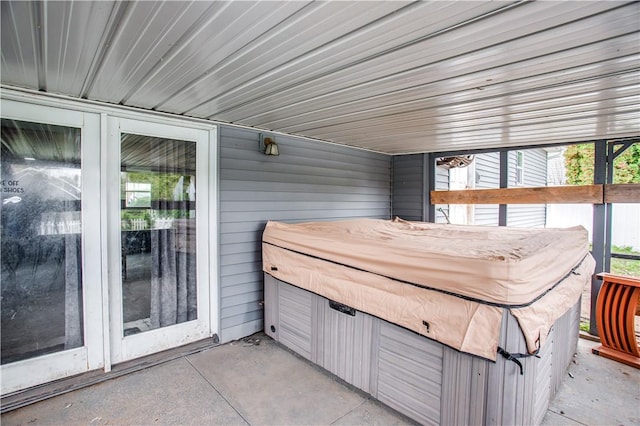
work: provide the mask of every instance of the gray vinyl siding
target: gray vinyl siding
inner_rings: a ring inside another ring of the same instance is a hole
[[[477,174],[475,189],[495,189],[500,187],[500,156],[499,152],[492,152],[490,153],[477,154],[475,157],[476,176]]]
[[[479,154],[475,156],[476,178],[475,189],[494,189],[500,187],[500,154],[497,152]],[[483,225],[498,226],[499,208],[498,204],[486,205],[480,205],[475,205],[474,222],[475,225]]]
[[[423,184],[423,164],[424,154],[393,156],[393,196],[392,201],[393,211],[393,215],[406,220],[423,221],[423,207],[426,200],[426,191]]]
[[[542,187],[547,185],[547,152],[543,149],[531,149],[529,150],[523,150],[524,155],[523,164],[524,164],[523,183],[520,187]],[[519,205],[507,205],[507,225],[519,227],[544,227],[546,222],[546,205]],[[509,151],[509,187],[516,187],[516,151]]]
[[[289,136],[276,136],[281,156],[266,156],[259,151],[259,132],[227,126],[220,126],[219,184],[220,328],[221,340],[225,342],[247,336],[263,328],[263,281],[261,269],[261,235],[267,220],[294,222],[343,219],[364,217],[389,219],[391,214],[391,156]]]
[[[520,205],[507,205],[507,226],[520,227],[544,227],[546,220],[546,205],[542,204],[536,205],[518,204]]]
[[[393,215],[409,220],[423,220],[423,204],[426,200],[426,191],[423,187],[424,183],[423,154],[418,154],[393,157]],[[476,173],[475,189],[495,189],[500,187],[500,156],[499,152],[476,154],[474,162]],[[531,227],[544,226],[546,221],[546,205],[507,205],[507,226]],[[532,149],[524,151],[524,186],[533,187],[546,186],[547,164],[546,151],[542,149]],[[473,224],[478,225],[498,226],[499,208],[498,204],[490,205],[474,205]],[[436,167],[436,179],[435,186],[436,190],[449,190],[449,170],[441,167]],[[516,175],[515,166],[516,151],[509,151],[509,187],[515,186]],[[448,213],[449,205],[436,205],[436,223],[446,223],[446,219],[443,213]]]
[[[435,189],[438,190],[448,190],[449,188],[449,174],[448,170],[442,167],[436,167],[436,180]]]
[[[392,215],[407,220],[424,221],[424,208],[427,201],[427,188],[424,187],[425,180],[424,171],[425,154],[411,154],[409,155],[399,155],[393,157],[393,192]],[[435,171],[436,177],[435,190],[449,190],[449,175],[447,169],[440,167],[436,167]],[[446,219],[441,209],[448,214],[448,205],[436,205],[436,223],[446,223]]]

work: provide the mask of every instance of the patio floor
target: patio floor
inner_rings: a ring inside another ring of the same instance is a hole
[[[413,422],[294,354],[260,332],[249,338],[205,350],[55,397],[3,414],[0,418],[2,425],[133,425],[185,424],[204,425],[214,424],[235,425],[405,425]],[[640,370],[591,354],[591,349],[596,343],[580,338],[578,353],[544,420],[543,425],[640,425]]]

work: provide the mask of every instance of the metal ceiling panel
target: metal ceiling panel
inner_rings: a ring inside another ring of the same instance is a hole
[[[302,119],[305,114],[314,116],[316,120],[323,117],[338,116],[342,114],[370,108],[374,105],[393,105],[410,102],[422,99],[448,95],[471,89],[476,90],[469,99],[475,99],[480,96],[494,96],[499,93],[511,93],[516,86],[518,91],[582,80],[604,76],[637,69],[639,56],[632,55],[607,61],[606,58],[591,64],[587,60],[593,60],[593,46],[584,50],[587,55],[561,54],[554,59],[553,55],[545,56],[543,61],[538,58],[501,67],[450,77],[446,74],[426,71],[405,83],[394,80],[373,85],[364,85],[357,91],[353,88],[313,99],[281,107],[241,121],[267,127],[279,127],[286,131],[293,130],[281,127],[280,123],[264,121],[265,117],[278,115],[285,116],[285,112],[289,111],[289,117]],[[633,54],[637,49],[635,40],[617,43],[617,54],[626,51]],[[561,68],[574,64],[588,64],[567,68]],[[312,103],[314,107],[310,112],[306,106]],[[296,131],[306,128],[302,122]]]
[[[360,124],[373,124],[373,130],[369,131],[363,128],[361,132],[342,133],[324,137],[319,131],[317,137],[326,140],[347,140],[354,144],[358,144],[360,140],[366,140],[366,147],[373,147],[370,136],[387,140],[391,139],[395,140],[390,152],[412,152],[412,142],[405,139],[406,133],[421,133],[423,139],[419,146],[419,150],[413,152],[430,151],[437,149],[443,149],[441,139],[448,134],[453,134],[460,130],[495,129],[496,135],[500,135],[501,146],[513,146],[515,142],[507,137],[516,124],[542,121],[551,123],[561,119],[566,120],[569,114],[550,115],[554,112],[551,108],[549,113],[538,120],[532,119],[525,120],[517,118],[513,108],[498,107],[485,113],[481,119],[475,118],[471,121],[445,121],[439,117],[432,119],[419,119],[409,120],[409,125],[401,126],[379,124],[378,128],[375,121],[364,122]],[[611,102],[602,102],[599,98],[591,102],[585,102],[575,114],[591,117],[595,116],[602,117],[612,122],[619,119],[620,112],[631,110],[638,111],[637,105],[640,101],[640,94],[629,98],[630,107],[608,108],[602,108],[603,104],[608,106]],[[619,133],[610,133],[616,136],[630,136],[637,135],[637,122],[635,129],[613,126],[599,127],[600,132],[589,135],[582,135],[578,138],[568,139],[572,141],[609,137],[603,132],[606,128],[610,131],[616,129]],[[550,129],[533,140],[537,144],[544,140],[556,140]],[[492,110],[498,118],[489,123],[483,121]],[[473,141],[482,149],[493,145],[479,141]],[[577,124],[573,119],[565,122],[569,126]],[[544,114],[544,109],[536,110],[536,114]],[[573,106],[570,110],[574,111],[577,107]],[[606,111],[616,114],[607,115]],[[415,125],[415,123],[424,123],[424,125]],[[402,116],[397,118],[402,122]]]
[[[595,118],[589,121],[579,123],[530,126],[523,126],[519,128],[503,128],[495,127],[466,131],[459,131],[443,133],[405,133],[395,135],[396,140],[407,146],[415,147],[417,152],[430,152],[464,150],[468,150],[470,144],[479,149],[497,147],[492,143],[496,140],[502,140],[501,147],[520,147],[526,145],[541,145],[571,141],[593,141],[592,134],[602,131],[612,132],[621,136],[637,127],[637,117],[630,117],[628,121],[623,119],[613,124],[606,119],[602,120]],[[371,150],[388,145],[388,137],[383,140],[375,138],[369,138],[367,145]],[[397,153],[392,150],[391,154],[407,153],[399,146]],[[637,133],[631,135],[637,137]]]
[[[509,126],[518,122],[529,122],[534,123],[561,119],[566,120],[599,114],[609,116],[624,112],[636,111],[640,95],[619,99],[584,103],[584,104],[533,110],[533,111],[518,112],[501,107],[461,114],[455,114],[455,118],[451,115],[437,115],[417,117],[417,113],[412,118],[407,115],[386,121],[376,120],[376,124],[369,126],[367,121],[360,123],[352,123],[344,130],[330,130],[324,127],[318,135],[327,140],[350,137],[387,134],[395,134],[404,130],[410,126],[411,130],[427,132],[431,129],[461,129],[476,126],[496,125]],[[593,112],[597,106],[598,112]],[[419,120],[418,126],[414,123]]]
[[[393,60],[387,55],[314,80],[306,85],[298,86],[273,94],[273,100],[268,97],[255,101],[272,105],[292,105],[296,113],[304,112],[303,100],[312,104],[315,111],[316,98],[327,98],[334,99],[334,95],[341,95],[346,92],[345,96],[351,99],[361,99],[368,93],[376,94],[377,87],[387,85],[389,80],[401,79],[401,84],[387,90],[398,90],[404,87],[414,87],[414,80],[419,84],[425,80],[441,80],[446,76],[453,76],[490,68],[495,74],[500,74],[500,70],[496,68],[503,64],[511,64],[531,58],[537,58],[560,51],[565,53],[577,43],[581,45],[588,44],[594,39],[593,27],[610,19],[617,23],[605,29],[598,37],[608,38],[625,34],[638,25],[634,18],[623,10],[619,9],[610,12],[613,16],[598,15],[572,26],[570,30],[559,28],[550,31],[538,32],[533,35],[486,48],[476,45],[472,46],[472,51],[460,57],[454,54],[449,61],[439,59],[455,50],[456,46],[449,42],[441,46],[435,63],[431,62],[434,49],[430,49],[429,43],[436,39],[425,41],[402,51],[408,55],[403,59],[399,56]],[[234,115],[230,110],[220,115],[226,120],[242,122],[253,125],[279,128],[279,125],[252,116],[248,106],[244,107]],[[291,113],[269,110],[268,116],[292,117]],[[425,52],[429,52],[429,65],[424,65]],[[343,104],[345,97],[338,96],[336,104]],[[521,22],[522,17],[518,16],[513,18]],[[512,9],[511,14],[521,9]],[[468,41],[464,37],[465,49]],[[415,59],[408,62],[407,57]],[[375,99],[372,104],[377,104]]]
[[[218,111],[222,111],[228,103],[233,105],[255,96],[263,98],[265,93],[265,84],[269,91],[279,93],[283,89],[295,84],[306,83],[339,70],[346,70],[354,65],[392,52],[406,45],[414,43],[416,39],[427,38],[456,25],[506,6],[469,2],[417,2],[372,21],[324,44],[315,49],[310,49],[279,67],[273,67],[267,72],[250,80],[252,76],[231,70],[232,74],[236,74],[245,81],[216,97],[215,102],[221,105]],[[282,49],[286,50],[305,40],[295,28],[278,29],[284,36]],[[353,12],[355,16],[367,16],[369,12],[367,3],[357,3]],[[197,115],[202,115],[199,110],[210,112],[212,105],[204,104],[187,112]],[[339,16],[344,16],[345,11],[341,9]],[[305,37],[315,37],[312,32]],[[336,25],[332,21],[327,26]],[[395,5],[400,3],[390,2]]]
[[[175,45],[164,60],[158,63],[152,74],[142,79],[138,88],[127,95],[125,100],[134,105],[147,108],[152,108],[188,91],[189,86],[204,79],[216,69],[237,55],[253,40],[260,39],[267,30],[276,23],[280,23],[291,14],[304,7],[305,3],[301,2],[282,3],[260,2],[256,3],[246,2],[216,2],[199,25],[195,26],[181,42]],[[214,81],[204,92],[191,94],[196,97],[192,102],[197,102],[197,98],[210,91],[215,91],[218,83]]]
[[[608,33],[596,36],[605,38],[622,34],[638,24],[623,10],[612,11],[614,16],[596,16],[585,22],[580,21],[569,29],[557,28],[548,32],[538,32],[563,20],[575,19],[576,11],[572,14],[556,12],[552,18],[547,16],[548,9],[535,12],[530,10],[530,4],[513,8],[486,19],[477,20],[426,39],[356,63],[341,69],[336,69],[300,84],[292,84],[280,89],[269,83],[269,89],[274,90],[273,95],[251,99],[249,93],[243,92],[244,97],[233,102],[241,106],[233,108],[229,106],[219,115],[226,120],[262,125],[261,120],[253,120],[254,110],[249,109],[253,104],[277,106],[288,105],[322,96],[330,96],[341,91],[364,91],[373,90],[390,79],[401,78],[410,85],[412,77],[425,78],[425,72],[431,77],[434,68],[449,75],[456,75],[459,67],[468,68],[470,63],[478,69],[483,69],[486,61],[510,63],[547,53],[566,49],[578,43],[585,44],[596,37],[591,29],[600,22],[617,21],[615,25],[602,30]],[[581,9],[580,14],[588,15],[605,7],[600,2]],[[296,74],[288,76],[289,81],[296,81]],[[521,25],[526,20],[532,20],[530,25]],[[195,115],[202,116],[201,111],[194,110]],[[532,38],[521,38],[532,33]],[[430,65],[431,69],[423,70]]]
[[[210,6],[207,2],[145,2],[133,3],[125,7],[121,5],[121,19],[113,23],[112,33],[107,42],[103,57],[99,59],[99,68],[95,74],[87,95],[88,98],[120,103],[126,94],[138,87],[142,79],[156,68],[163,60],[168,51],[189,29]]]
[[[83,89],[88,82],[85,78],[78,78],[92,75],[91,71],[95,61],[100,59],[100,51],[103,31],[107,27],[115,2],[103,2],[76,2],[70,3],[62,2],[34,3],[41,6],[45,33],[44,43],[45,63],[46,72],[44,76],[43,88],[54,93],[69,94],[75,96],[81,96]]]
[[[221,121],[316,138],[393,154],[524,145],[634,136],[640,136],[640,2],[542,2],[278,1],[154,1],[33,2],[1,1],[1,84]]]
[[[34,3],[26,2],[0,2],[1,18],[1,72],[1,82],[34,89],[39,89],[38,74],[40,51],[39,33],[34,29],[35,17]]]
[[[479,90],[475,88],[455,92],[445,96],[436,96],[398,103],[393,103],[359,110],[355,108],[351,111],[347,109],[341,113],[331,115],[325,118],[321,117],[319,111],[315,115],[318,119],[305,121],[304,128],[299,129],[281,120],[278,124],[283,131],[292,133],[309,132],[333,124],[344,123],[368,119],[379,119],[386,116],[417,112],[426,113],[435,108],[439,114],[453,113],[467,111],[474,111],[497,106],[511,110],[517,109],[518,104],[537,109],[576,103],[588,98],[592,100],[608,99],[612,96],[620,96],[620,92],[611,92],[611,88],[629,85],[637,91],[637,71],[626,74],[609,76],[596,80],[579,81],[575,83],[563,85],[538,87],[528,90],[520,90],[515,84],[512,90],[505,95],[501,93],[493,94],[486,90]],[[537,103],[529,106],[525,105],[534,102],[547,102]],[[296,116],[290,120],[295,121]]]
[[[325,48],[327,44],[355,31],[372,20],[375,21],[394,12],[405,4],[401,2],[318,2],[304,8],[281,24],[269,28],[267,21],[261,26],[270,30],[246,46],[232,58],[221,64],[216,64],[206,78],[192,82],[179,93],[165,99],[157,108],[206,118],[220,102],[217,98],[239,92],[244,93],[251,89],[247,82],[256,83],[263,91],[273,86],[272,75],[275,69],[278,73],[288,73],[293,77],[292,68],[300,59]],[[203,110],[207,112],[199,113],[196,109]],[[335,21],[338,14],[342,19]]]
[[[466,105],[470,103],[485,99],[499,99],[500,104],[506,107],[521,99],[523,95],[531,92],[535,95],[546,96],[552,90],[553,96],[564,96],[581,90],[585,85],[580,85],[575,89],[577,84],[592,81],[601,91],[611,86],[603,86],[605,82],[616,87],[620,84],[619,76],[629,73],[630,84],[634,83],[638,68],[633,68],[629,70],[621,70],[594,78],[583,78],[560,84],[552,80],[553,75],[542,84],[534,85],[540,81],[535,78],[527,78],[502,84],[471,85],[462,90],[446,91],[451,87],[445,82],[431,85],[423,90],[416,90],[411,93],[402,93],[384,97],[386,102],[372,103],[369,99],[362,101],[352,101],[329,108],[320,109],[305,113],[301,108],[298,114],[291,114],[285,119],[259,124],[259,126],[269,128],[277,128],[285,132],[303,132],[317,128],[320,122],[323,127],[337,122],[344,122],[345,117],[352,119],[358,119],[359,114],[370,117],[381,118],[389,114],[397,114],[433,108],[441,109],[450,105],[462,104]],[[562,88],[566,88],[567,92],[561,92]],[[276,110],[271,116],[275,118]],[[562,98],[557,101],[562,103]]]
[[[396,92],[384,96],[382,104],[390,106],[423,99],[436,98],[442,95],[452,95],[457,92],[463,91],[467,87],[468,100],[472,101],[499,96],[499,92],[508,93],[521,93],[525,91],[558,86],[564,81],[579,81],[596,80],[601,81],[602,76],[612,76],[625,72],[632,74],[637,71],[637,65],[640,60],[640,55],[631,55],[626,57],[577,67],[557,73],[542,74],[532,77],[517,78],[506,83],[496,82],[493,78],[496,74],[482,73],[478,75],[474,74],[449,80],[438,81],[423,88]],[[332,108],[328,117],[342,116],[362,110],[369,100],[359,101],[350,101],[339,107]],[[508,73],[510,77],[525,76],[536,69],[535,64],[530,67],[516,65],[513,70],[501,70],[502,73]],[[353,130],[360,127],[352,124],[330,125],[325,122],[321,124],[325,131],[336,130]],[[442,108],[446,105],[439,101],[435,108],[423,107],[426,116],[431,116],[435,114],[444,115]],[[296,127],[284,128],[285,131],[302,132],[312,130],[317,127],[312,124],[308,126],[303,125]],[[466,80],[471,78],[475,80],[471,82],[476,84],[463,85],[464,81],[459,84],[457,80]],[[317,111],[316,118],[321,111]],[[546,68],[548,64],[542,64]],[[451,119],[457,119],[454,115]],[[635,49],[635,40],[633,44]]]

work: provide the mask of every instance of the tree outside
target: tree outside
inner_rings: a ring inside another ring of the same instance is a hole
[[[591,185],[594,181],[594,143],[585,143],[568,146],[564,153],[567,184],[574,185]],[[613,183],[640,183],[640,144],[636,143],[631,146],[618,156],[614,162],[614,176]]]
[[[589,143],[568,146],[564,152],[564,162],[566,183],[570,185],[589,185],[594,183],[594,143]],[[614,160],[614,166],[613,183],[617,184],[634,183],[640,183],[640,143],[635,143],[627,149]],[[611,261],[611,272],[617,274],[640,277],[640,261],[613,257]],[[583,294],[583,306],[581,316],[580,330],[589,331],[590,292],[585,290]],[[615,253],[640,255],[640,252],[631,247],[614,245],[610,250]],[[636,319],[636,330],[640,329],[640,320]]]
[[[564,162],[566,183],[572,185],[588,185],[593,184],[594,164],[594,143],[585,143],[568,146],[564,152]],[[628,148],[614,160],[614,170],[613,183],[619,184],[632,183],[640,183],[640,143],[635,143]],[[640,261],[612,258],[611,272],[631,276],[640,276]],[[615,253],[640,255],[640,253],[632,247],[614,245],[611,251]]]

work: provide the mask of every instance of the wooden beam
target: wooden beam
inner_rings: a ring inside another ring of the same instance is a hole
[[[603,185],[585,185],[583,186],[558,186],[527,188],[514,188],[446,191],[431,191],[431,203],[436,204],[553,204],[574,203],[603,204]]]
[[[640,203],[640,184],[606,184],[604,190],[604,201],[607,203]]]

